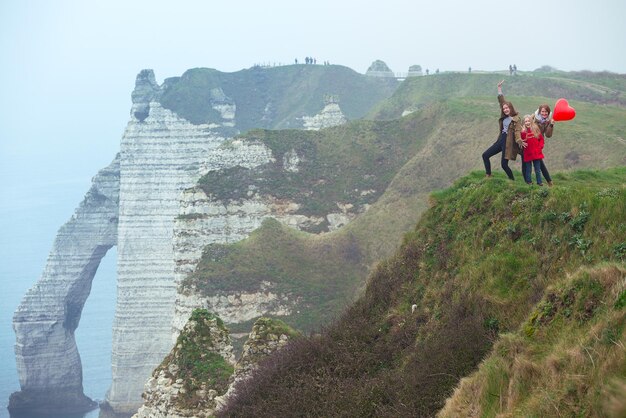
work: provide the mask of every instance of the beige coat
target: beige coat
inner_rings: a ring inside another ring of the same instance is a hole
[[[516,160],[518,154],[521,154],[520,144],[523,142],[521,138],[522,123],[518,114],[514,116],[511,116],[512,120],[508,128],[505,149],[505,159],[510,160]],[[503,121],[506,117],[504,114],[499,120],[499,135],[503,129]],[[505,100],[504,96],[499,94],[498,99],[501,109]]]

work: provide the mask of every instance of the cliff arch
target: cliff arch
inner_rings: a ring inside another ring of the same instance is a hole
[[[119,155],[110,165],[103,169],[93,178],[91,187],[70,220],[60,228],[40,278],[24,297],[14,315],[13,326],[16,335],[15,354],[21,390],[12,394],[9,403],[9,411],[54,412],[64,413],[83,412],[98,406],[83,393],[81,359],[76,345],[74,333],[79,324],[83,307],[91,290],[91,285],[101,260],[110,248],[116,245],[119,205]]]

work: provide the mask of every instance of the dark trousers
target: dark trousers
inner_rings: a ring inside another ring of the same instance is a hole
[[[534,160],[529,162],[523,162],[524,178],[528,184],[532,184],[532,176],[531,174],[532,170],[532,166],[534,169],[537,181],[537,184],[542,185],[541,168],[541,164],[542,160]]]
[[[491,175],[491,169],[490,158],[495,155],[501,152],[501,166],[507,175],[509,179],[514,180],[514,177],[512,172],[508,165],[508,161],[505,157],[505,153],[506,141],[507,133],[501,133],[501,134],[494,144],[487,149],[482,155],[486,173],[487,175]]]
[[[524,177],[525,182],[529,184],[533,182],[532,181],[530,174],[531,171],[530,162],[524,162],[522,156],[522,173]],[[551,183],[552,179],[543,160],[537,160],[540,161],[540,170],[543,176],[548,183]]]
[[[543,159],[541,160],[540,161],[540,170],[547,182],[551,183],[552,181],[551,177],[549,173],[545,164],[544,163]]]

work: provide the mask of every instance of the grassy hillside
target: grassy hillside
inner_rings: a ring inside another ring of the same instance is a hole
[[[212,108],[212,104],[220,97],[217,91],[221,90],[226,97],[222,99],[236,104],[236,126],[242,132],[255,128],[266,128],[279,129],[298,128],[302,126],[301,116],[318,114],[324,107],[326,99],[330,96],[339,101],[339,105],[348,119],[354,119],[362,117],[376,104],[393,93],[399,83],[394,79],[383,79],[362,75],[346,67],[335,65],[328,66],[314,65],[288,65],[269,68],[255,67],[231,73],[224,73],[213,69],[199,68],[188,70],[180,77],[167,79],[160,101],[164,107],[173,111],[195,124],[220,121],[218,112]]]
[[[447,73],[435,75],[407,78],[389,99],[382,102],[370,112],[369,118],[392,119],[400,117],[405,110],[415,110],[434,102],[460,97],[494,97],[497,93],[496,84],[504,78],[504,94],[516,105],[515,98],[525,96],[543,97],[544,101],[533,103],[527,108],[517,110],[527,113],[536,110],[540,103],[547,103],[553,106],[557,99],[563,97],[571,101],[622,106],[626,105],[626,76],[608,73],[555,73],[541,74],[527,73],[516,76],[486,73],[467,74],[457,73]]]
[[[199,288],[206,295],[233,290],[236,286],[255,288],[263,281],[269,281],[284,292],[302,300],[300,310],[284,320],[291,325],[306,330],[314,329],[338,313],[362,288],[370,268],[379,260],[390,255],[397,249],[403,234],[413,226],[426,206],[429,192],[448,186],[465,173],[482,167],[481,152],[491,144],[497,133],[498,106],[494,97],[456,98],[434,104],[396,121],[355,121],[343,126],[316,132],[286,131],[253,131],[239,139],[264,142],[273,150],[276,162],[255,170],[240,169],[209,174],[201,183],[205,189],[219,199],[240,199],[250,184],[279,199],[290,199],[301,205],[301,213],[320,215],[336,210],[336,203],[372,204],[368,210],[339,231],[318,236],[296,232],[272,223],[265,225],[248,240],[232,245],[210,247],[193,275],[183,282],[183,286]],[[557,186],[569,176],[565,170],[585,168],[605,168],[626,165],[626,150],[622,122],[626,116],[626,109],[573,101],[580,114],[574,121],[559,124],[545,148],[546,162]],[[282,169],[282,156],[292,148],[305,156],[300,172],[286,174]],[[529,107],[543,98],[520,97],[515,100],[521,108]],[[518,162],[513,164],[518,186],[523,185]],[[376,192],[363,196],[359,192],[372,189]],[[494,157],[495,172],[502,172]]]
[[[469,383],[465,383],[459,391],[462,407],[472,400],[487,415],[495,415],[503,404],[521,408],[502,411],[552,414],[557,411],[592,411],[584,405],[598,406],[602,393],[619,393],[626,384],[624,356],[625,328],[624,288],[626,281],[626,167],[600,171],[578,171],[559,174],[555,188],[533,188],[506,180],[501,174],[487,180],[479,171],[459,180],[452,187],[433,194],[430,207],[412,232],[406,235],[399,252],[379,265],[369,279],[364,295],[320,335],[297,341],[280,354],[265,361],[252,381],[242,385],[222,416],[431,416],[440,410],[461,378],[473,372],[488,353],[493,352]],[[623,408],[618,399],[608,400],[598,415]],[[572,385],[562,384],[562,393],[550,386],[560,375]],[[545,391],[551,405],[538,403]],[[577,397],[577,390],[592,393],[586,398]],[[471,405],[462,411],[475,411],[482,411]]]
[[[560,278],[547,289],[541,302],[537,304],[519,330],[501,335],[490,354],[481,364],[478,371],[462,381],[439,415],[443,417],[476,416],[552,416],[621,417],[626,416],[626,335],[626,270],[623,265],[601,264],[593,267],[583,268],[571,275]]]
[[[359,121],[319,131],[271,130],[253,130],[239,138],[251,142],[260,142],[270,148],[276,161],[254,170],[237,167],[227,170],[210,172],[199,181],[199,185],[208,193],[221,200],[234,200],[245,198],[250,185],[263,194],[269,194],[296,202],[301,206],[298,213],[309,216],[319,216],[338,210],[336,202],[349,203],[356,205],[371,204],[378,199],[401,167],[420,150],[435,124],[437,108],[436,107],[399,121]],[[299,158],[298,171],[286,173],[283,167],[285,155],[295,151]]]

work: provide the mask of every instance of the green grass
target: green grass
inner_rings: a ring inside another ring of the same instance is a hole
[[[239,167],[208,173],[198,182],[205,192],[220,200],[240,200],[246,198],[251,185],[263,195],[271,195],[296,202],[301,206],[298,213],[308,216],[318,216],[339,211],[336,203],[349,203],[359,207],[371,204],[377,200],[399,170],[422,146],[424,138],[433,125],[422,123],[432,112],[423,113],[400,121],[384,122],[358,121],[339,127],[317,131],[306,132],[290,130],[271,131],[267,130],[254,130],[238,138],[246,141],[263,143],[272,151],[275,161],[253,170]],[[284,172],[284,154],[295,151],[300,160],[297,172]]]
[[[480,366],[478,371],[463,381],[444,409],[441,417],[466,415],[470,409],[483,416],[496,416],[500,414],[518,416],[622,416],[626,411],[622,388],[626,387],[626,351],[624,347],[626,324],[626,313],[615,305],[616,296],[626,283],[625,265],[600,263],[594,266],[582,268],[570,276],[560,276],[547,288],[543,298],[536,306],[519,330],[502,336],[491,353]]]
[[[555,101],[559,98],[566,98],[570,101],[623,106],[626,104],[624,93],[626,86],[623,75],[603,76],[597,73],[589,77],[575,73],[525,74],[514,77],[491,73],[470,74],[464,73],[447,73],[432,76],[407,78],[398,88],[391,97],[382,102],[369,113],[368,117],[379,119],[396,119],[407,109],[419,109],[432,103],[459,97],[495,97],[497,93],[496,84],[504,78],[503,90],[505,94],[513,103],[518,111],[522,110],[512,98],[519,97],[544,97],[541,101],[534,102],[526,112],[535,111],[540,103],[549,103],[553,109]]]
[[[395,79],[387,80],[361,75],[346,67],[334,65],[328,66],[306,65],[288,65],[270,68],[255,67],[231,73],[224,73],[213,69],[199,68],[188,70],[180,77],[167,79],[164,91],[160,99],[162,105],[195,124],[215,122],[221,122],[220,114],[211,106],[215,101],[216,89],[227,97],[230,103],[236,104],[236,128],[242,132],[255,128],[276,128],[281,129],[298,128],[302,126],[302,116],[317,114],[323,109],[328,96],[332,96],[339,100],[340,107],[348,119],[360,118],[368,112],[373,105],[392,94],[398,84]]]
[[[327,234],[315,244],[316,237],[283,231],[284,236],[275,237],[262,228],[257,235],[277,245],[273,247],[253,244],[264,241],[256,238],[233,245],[213,246],[207,250],[207,256],[224,250],[228,257],[207,263],[203,261],[190,281],[205,293],[257,289],[262,279],[273,283],[293,297],[302,297],[308,301],[323,301],[322,308],[304,309],[288,323],[310,329],[323,323],[352,298],[351,291],[362,289],[369,269],[379,260],[392,254],[401,242],[402,234],[413,225],[428,205],[428,193],[434,189],[446,187],[465,172],[482,167],[480,155],[492,142],[497,133],[497,101],[492,97],[452,98],[444,103],[434,104],[396,121],[355,121],[342,126],[316,132],[255,130],[238,138],[244,141],[263,142],[271,151],[276,161],[253,170],[236,168],[210,173],[200,181],[200,187],[216,200],[245,199],[250,186],[254,186],[260,195],[295,202],[300,206],[299,215],[321,216],[338,211],[336,202],[353,204],[356,208],[371,207],[340,231]],[[626,115],[626,110],[609,106],[575,103],[581,111],[576,120],[558,125],[545,147],[546,162],[558,187],[539,190],[529,189],[521,180],[518,163],[511,163],[518,180],[511,185],[500,176],[497,160],[491,162],[496,173],[492,186],[501,192],[489,197],[491,191],[460,196],[468,212],[455,215],[461,220],[476,210],[485,211],[492,204],[510,211],[514,216],[543,207],[544,200],[562,192],[563,196],[578,192],[578,181],[594,184],[594,172],[558,171],[573,168],[621,166],[626,159],[626,144],[619,141],[619,120]],[[532,246],[540,245],[542,238],[531,230],[524,217],[510,223],[492,222],[483,217],[475,232],[476,245],[484,251],[491,251],[491,264],[469,268],[468,274],[478,277],[502,268],[497,255],[506,256],[515,264],[515,257]],[[551,245],[573,248],[587,257],[593,257],[594,240],[570,228],[571,233],[547,231]],[[532,293],[536,290],[524,278],[536,274],[532,269],[515,277],[517,286],[508,290],[502,290],[502,278],[491,282],[494,293],[505,299],[516,292]],[[360,257],[352,258],[331,257],[326,260],[307,249],[322,242],[332,248],[335,238],[340,248],[349,248]],[[536,222],[541,218],[546,226],[566,212],[575,217],[586,208],[561,209],[543,212],[528,221]],[[510,253],[507,248],[496,248],[496,241],[504,233],[527,246],[517,254]],[[283,172],[283,155],[294,149],[301,159],[299,172]],[[619,187],[608,185],[594,192],[608,201],[620,195]],[[528,108],[541,99],[533,97],[513,97],[520,108]],[[326,230],[327,224],[308,230],[315,233]],[[625,250],[617,244],[611,251],[621,255]],[[279,253],[288,254],[299,262],[294,264]],[[603,201],[591,199],[588,203],[600,205]],[[601,184],[609,174],[604,173],[599,176]],[[476,180],[483,176],[476,172],[472,178]],[[259,260],[272,260],[271,264],[264,264]],[[455,233],[453,226],[448,226],[451,234]],[[364,190],[375,191],[361,196]],[[298,265],[308,266],[298,271]]]
[[[212,245],[205,248],[205,253],[193,274],[182,282],[183,288],[194,288],[202,294],[209,296],[219,292],[254,292],[262,289],[262,282],[271,282],[271,292],[289,296],[293,299],[299,298],[298,309],[286,320],[291,326],[308,331],[315,329],[320,323],[328,321],[349,303],[357,292],[357,287],[366,270],[362,262],[362,255],[353,238],[348,233],[330,240],[325,237],[307,239],[306,233],[296,231],[272,219],[267,219],[248,239],[232,245]]]
[[[304,340],[274,365],[267,365],[232,404],[225,414],[267,416],[277,412],[288,415],[296,410],[303,415],[336,416],[348,413],[360,416],[419,416],[436,414],[461,378],[475,370],[500,334],[519,333],[504,350],[513,356],[533,341],[546,338],[548,324],[568,324],[561,335],[586,335],[590,344],[589,327],[597,326],[599,315],[624,316],[624,309],[613,306],[620,305],[624,266],[619,254],[613,250],[624,242],[626,219],[626,167],[601,171],[580,171],[563,174],[557,187],[541,189],[510,182],[500,175],[486,180],[481,173],[474,173],[459,180],[452,187],[432,194],[431,205],[413,232],[407,234],[397,254],[379,265],[370,277],[364,295],[319,336]],[[488,411],[500,411],[500,403],[490,398],[493,394],[500,396],[511,376],[516,376],[515,388],[518,399],[535,399],[539,396],[533,380],[542,368],[532,357],[518,363],[515,369],[504,368],[504,360],[493,361],[484,380],[489,392],[481,399]],[[616,327],[601,327],[595,332],[606,353],[621,349],[610,342],[623,335],[621,321]],[[539,357],[546,356],[555,340],[540,342],[543,351],[530,350]],[[576,245],[574,237],[593,242],[583,251]],[[564,280],[569,284],[556,292],[551,286]],[[326,399],[302,407],[301,399]],[[552,406],[547,404],[539,415],[549,413]],[[598,387],[607,384],[598,373]],[[594,394],[595,403],[601,402],[599,394]],[[573,337],[564,346],[574,346]],[[533,411],[531,405],[518,411]],[[601,356],[592,353],[596,362]]]

